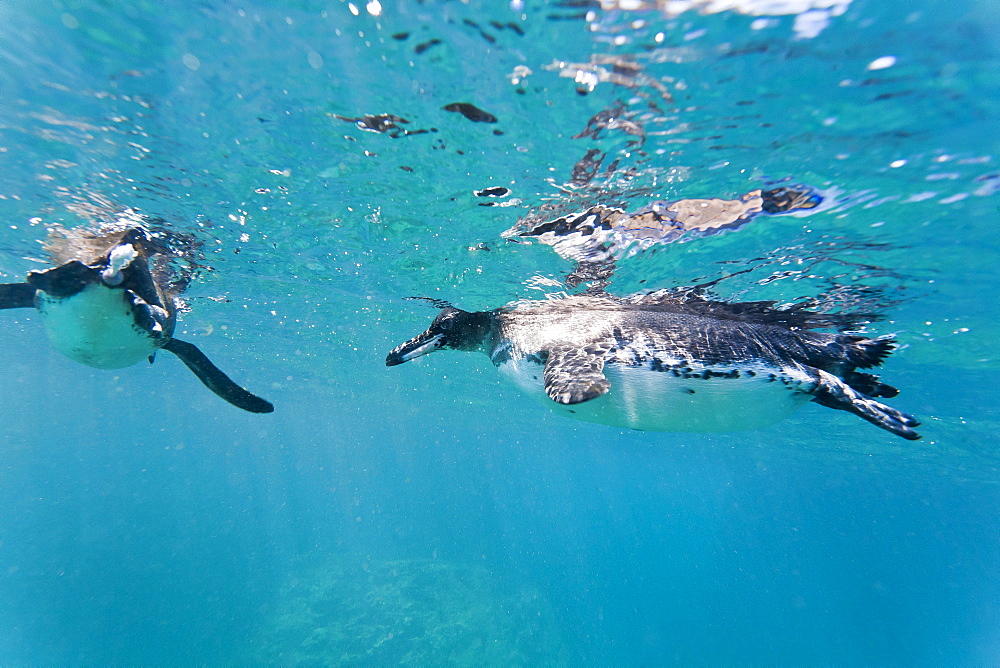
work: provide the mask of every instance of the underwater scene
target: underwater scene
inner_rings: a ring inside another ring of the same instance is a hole
[[[856,0],[2,0],[0,29],[0,665],[654,666],[659,665],[1000,665],[1000,73],[1000,3]]]

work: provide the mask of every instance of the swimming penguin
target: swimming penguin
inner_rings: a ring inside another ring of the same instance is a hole
[[[213,392],[235,406],[253,413],[268,413],[274,410],[272,404],[240,387],[221,371],[193,344],[173,338],[176,319],[176,299],[164,288],[165,282],[156,278],[150,264],[153,246],[145,231],[138,227],[100,235],[73,229],[55,232],[46,246],[57,266],[47,270],[29,272],[25,283],[0,284],[0,309],[35,308],[40,315],[51,343],[62,354],[82,364],[101,369],[124,368],[145,359],[151,362],[156,351],[161,348],[175,354]]]
[[[810,329],[832,326],[836,317],[799,309],[779,310],[770,302],[726,303],[664,291],[621,297],[600,291],[545,301],[523,301],[487,312],[467,312],[447,305],[425,332],[394,348],[386,358],[386,366],[394,366],[441,348],[485,352],[503,375],[530,394],[576,419],[642,430],[689,432],[718,432],[761,428],[785,418],[808,400],[852,413],[905,439],[920,438],[913,428],[920,424],[912,417],[874,399],[894,396],[899,392],[873,375],[856,370],[878,366],[895,346],[890,337],[868,338],[856,334],[815,332]]]

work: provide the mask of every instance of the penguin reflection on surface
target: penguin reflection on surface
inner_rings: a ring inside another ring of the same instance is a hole
[[[162,244],[156,244],[143,228],[133,227],[102,233],[56,227],[51,232],[45,247],[56,267],[40,271],[31,271],[23,283],[0,284],[0,309],[33,308],[40,314],[51,344],[68,358],[94,368],[113,369],[131,366],[144,359],[152,361],[156,351],[162,348],[176,355],[213,392],[234,406],[253,413],[268,413],[274,410],[272,404],[240,387],[221,371],[194,345],[173,337],[177,316],[177,301],[168,288],[166,275],[153,261],[163,254]]]

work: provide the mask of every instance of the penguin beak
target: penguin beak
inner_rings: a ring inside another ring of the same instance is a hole
[[[395,366],[403,363],[436,350],[442,346],[443,334],[430,334],[430,332],[426,332],[398,346],[389,353],[386,358],[386,366]]]
[[[121,284],[124,279],[122,270],[128,267],[138,256],[138,252],[133,245],[127,243],[115,247],[110,253],[108,257],[108,265],[103,271],[101,275],[105,284],[111,287],[116,287]]]

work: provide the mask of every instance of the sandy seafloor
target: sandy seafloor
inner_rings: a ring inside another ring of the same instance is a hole
[[[990,0],[959,2],[849,0],[718,3],[446,2],[199,2],[6,0],[0,7],[0,278],[13,283],[43,265],[39,242],[49,225],[94,226],[123,216],[193,239],[203,255],[176,335],[196,343],[238,381],[275,402],[273,415],[245,414],[210,395],[174,357],[115,371],[93,370],[58,356],[32,311],[0,312],[0,665],[991,665],[1000,663],[1000,462],[998,452],[1000,133],[1000,6]],[[781,180],[822,191],[828,205],[808,216],[761,218],[736,231],[668,245],[621,263],[609,290],[618,294],[688,285],[753,268],[716,286],[718,298],[789,303],[823,295],[829,305],[879,307],[868,333],[894,333],[901,346],[881,371],[902,393],[888,402],[921,418],[923,440],[907,442],[851,416],[811,404],[767,430],[718,434],[644,433],[567,420],[503,383],[485,356],[442,352],[394,369],[382,364],[387,350],[425,328],[435,309],[408,296],[443,298],[471,311],[562,292],[571,265],[543,245],[507,243],[500,235],[528,216],[604,203],[632,210],[657,199],[732,197]],[[373,133],[339,118],[397,115],[399,132]],[[591,180],[573,183],[573,168],[595,148],[605,159]],[[497,117],[496,123],[473,122],[443,106],[467,102]],[[498,200],[474,195],[487,186],[510,189]],[[602,112],[617,123],[584,133]]]

